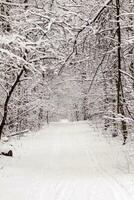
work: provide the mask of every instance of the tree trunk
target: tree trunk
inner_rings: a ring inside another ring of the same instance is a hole
[[[0,125],[0,140],[2,135],[2,134],[4,126],[5,126],[6,118],[7,120],[8,106],[9,102],[12,95],[18,83],[19,82],[22,75],[24,71],[24,67],[23,67],[17,77],[15,81],[7,95],[4,105],[3,117]]]
[[[77,104],[74,104],[75,116],[76,121],[79,121],[79,113]]]
[[[49,111],[47,111],[46,118],[47,124],[49,124]]]
[[[122,114],[120,115],[125,116],[125,114],[123,104],[122,85],[122,79],[121,68],[122,70],[121,61],[121,35],[120,18],[120,0],[116,0],[116,8],[117,14],[116,12],[117,16],[116,18],[117,22],[117,35],[118,45],[117,52],[118,62],[117,66],[118,72],[117,89],[117,114]],[[122,120],[121,121],[121,129],[123,137],[124,142],[123,144],[127,143],[126,142],[127,136],[127,126],[126,121]]]

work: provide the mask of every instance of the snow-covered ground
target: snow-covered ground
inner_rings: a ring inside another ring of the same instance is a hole
[[[73,123],[69,122],[53,123],[46,127],[36,134],[24,138],[19,141],[12,141],[14,148],[15,154],[13,158],[0,156],[0,199],[3,200],[134,200],[134,176],[127,161],[128,156],[124,153],[126,147],[118,145],[114,142],[108,143],[104,137],[91,125],[89,125],[85,122],[75,122]]]

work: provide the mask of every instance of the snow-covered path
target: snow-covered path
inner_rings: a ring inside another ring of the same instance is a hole
[[[133,175],[128,174],[120,169],[118,166],[118,159],[121,163],[122,154],[119,154],[119,149],[113,145],[109,145],[101,135],[93,130],[94,129],[84,122],[77,123],[53,123],[48,127],[40,131],[36,136],[23,139],[19,153],[17,153],[13,159],[9,158],[5,161],[5,165],[0,171],[0,199],[3,200],[134,200],[134,180]]]

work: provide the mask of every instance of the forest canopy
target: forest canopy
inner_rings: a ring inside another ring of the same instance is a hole
[[[0,122],[0,136],[9,134],[27,129],[36,130],[40,128],[45,122],[56,121],[66,118],[71,121],[88,120],[95,120],[103,129],[105,133],[109,132],[113,137],[122,134],[124,145],[129,134],[133,131],[134,109],[134,24],[134,4],[132,0],[122,1],[124,0],[88,0],[61,0],[5,0],[0,2]]]

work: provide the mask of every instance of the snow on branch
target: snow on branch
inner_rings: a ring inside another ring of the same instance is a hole
[[[93,24],[98,18],[102,13],[105,8],[113,1],[111,0],[107,0],[100,10],[98,11],[94,18],[90,21],[88,21],[86,25],[80,30],[79,30],[78,34],[79,34],[87,28],[85,27],[87,27]]]
[[[76,49],[77,43],[77,39],[78,41],[79,36],[86,28],[90,26],[96,21],[103,11],[112,1],[113,0],[107,0],[100,10],[98,11],[96,15],[91,21],[87,21],[85,25],[80,29],[78,31],[75,37],[72,50],[71,52],[67,57],[62,65],[59,70],[58,75],[60,75],[62,71],[65,66],[65,65],[74,53]]]
[[[97,12],[96,16],[92,19],[90,23],[94,23],[101,14],[104,9],[113,1],[111,0],[107,0],[104,5],[105,6],[101,6],[103,7]]]
[[[1,48],[0,47],[0,52],[3,53],[4,53],[12,58],[16,58],[17,61],[22,62],[26,65],[26,66],[24,67],[28,68],[26,67],[27,65],[29,68],[28,69],[33,72],[34,71],[32,70],[37,71],[33,66],[31,63],[27,62],[24,58],[17,55],[5,49]]]
[[[39,13],[34,12],[29,10],[28,12],[32,14],[32,15],[36,15],[40,17],[44,18],[50,21],[50,17],[47,15],[43,15]]]
[[[23,7],[28,6],[34,6],[32,4],[22,3],[13,3],[4,1],[0,1],[0,4],[2,4],[10,6],[18,6],[16,7],[25,6]]]
[[[127,76],[133,80],[134,80],[134,77],[132,76],[126,72],[122,70],[120,70],[122,74],[123,74]]]
[[[2,88],[6,93],[7,95],[8,93],[8,92],[5,87],[4,87],[2,83],[0,83],[0,85]]]

